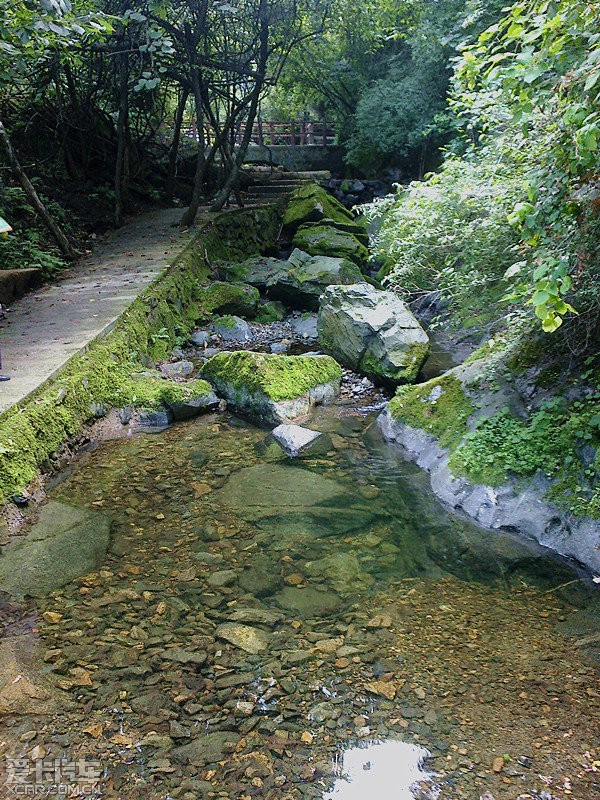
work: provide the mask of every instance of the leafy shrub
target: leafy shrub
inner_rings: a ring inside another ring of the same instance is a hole
[[[473,432],[469,433],[450,459],[450,465],[455,474],[464,474],[474,481],[494,485],[502,484],[509,473],[528,478],[539,470],[557,480],[551,491],[552,498],[571,507],[574,512],[600,515],[600,485],[599,481],[600,415],[598,411],[598,395],[569,404],[561,396],[548,401],[526,421],[516,418],[506,409],[483,421]],[[590,446],[591,463],[587,462],[583,449]]]
[[[0,269],[40,268],[43,275],[46,279],[65,267],[65,262],[52,239],[29,204],[23,190],[17,187],[3,187],[0,191],[0,213],[9,220],[14,230],[6,239],[0,239]],[[69,229],[65,211],[58,204],[45,200],[46,207],[64,229]]]
[[[503,157],[497,141],[490,141],[488,145],[464,158],[449,156],[440,172],[431,176],[425,182],[414,182],[406,189],[400,188],[397,200],[373,204],[364,209],[369,218],[381,218],[381,227],[375,239],[374,252],[384,264],[387,283],[406,296],[440,290],[458,309],[463,303],[471,309],[474,298],[481,300],[483,290],[497,300],[505,289],[501,280],[505,272],[517,259],[516,247],[519,237],[506,218],[525,188],[517,159]]]

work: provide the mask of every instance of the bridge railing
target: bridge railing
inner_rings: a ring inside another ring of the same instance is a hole
[[[251,139],[252,144],[269,147],[278,145],[289,146],[300,145],[298,146],[316,145],[321,146],[332,145],[336,143],[336,134],[331,124],[323,121],[319,122],[308,120],[278,122],[258,120],[254,123]],[[183,134],[198,141],[198,127],[196,121],[192,121],[183,127]],[[214,141],[215,135],[213,129],[209,124],[204,124],[204,139],[208,146]],[[235,144],[241,144],[244,133],[241,128],[235,135]]]

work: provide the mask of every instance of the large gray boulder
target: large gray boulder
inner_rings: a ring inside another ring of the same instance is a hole
[[[79,508],[51,500],[42,509],[38,521],[24,538],[6,547],[0,557],[0,590],[17,597],[46,595],[84,574],[94,571],[101,565],[109,545],[111,524],[109,518],[100,513],[83,508]]]
[[[329,286],[322,296],[318,319],[318,333],[321,346],[341,363],[366,375],[374,381],[395,384],[414,382],[421,367],[429,353],[429,341],[427,335],[405,303],[392,292],[379,290],[366,283],[359,283],[349,286]]]
[[[230,342],[244,342],[251,341],[253,337],[252,331],[248,323],[239,317],[232,315],[218,316],[214,319],[212,327],[213,332],[219,335],[223,341]]]
[[[262,290],[266,287],[268,282],[276,277],[283,272],[285,272],[285,261],[273,257],[259,256],[253,256],[242,262],[231,264],[221,264],[219,268],[228,281],[235,281],[245,283]]]
[[[330,285],[348,285],[362,281],[362,275],[358,266],[348,259],[328,256],[314,256],[295,248],[287,261],[282,262],[282,270],[272,275],[267,281],[265,287],[269,296],[282,301],[293,308],[307,309],[316,311],[319,307],[319,299],[326,287]]]

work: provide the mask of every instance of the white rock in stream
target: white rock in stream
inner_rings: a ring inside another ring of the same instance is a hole
[[[281,424],[272,430],[272,435],[281,446],[288,456],[295,457],[301,452],[312,448],[316,441],[323,438],[322,433],[294,424]]]

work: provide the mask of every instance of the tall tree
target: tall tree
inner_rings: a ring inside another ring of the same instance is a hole
[[[81,4],[76,8],[67,0],[42,0],[38,3],[29,3],[24,0],[0,0],[0,15],[3,21],[0,37],[0,93],[10,85],[35,81],[36,73],[46,61],[68,57],[74,47],[78,48],[82,37],[97,35],[109,30],[110,24],[104,15]],[[63,255],[68,258],[74,258],[76,253],[69,241],[42,201],[26,174],[15,152],[9,132],[0,119],[0,140],[7,162],[31,204],[56,241]]]

